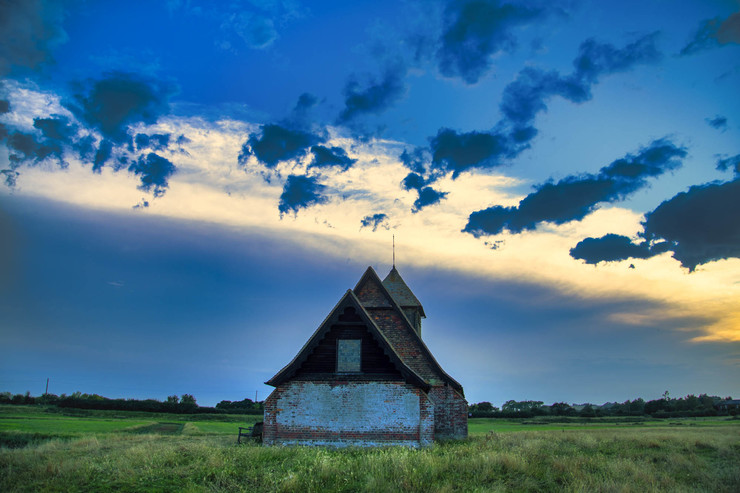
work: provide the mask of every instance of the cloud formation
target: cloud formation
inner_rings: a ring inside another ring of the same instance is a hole
[[[702,22],[692,38],[684,47],[680,52],[681,56],[691,55],[698,52],[726,45],[731,43],[740,44],[740,12],[735,12],[723,20],[718,17],[706,20]]]
[[[375,214],[366,216],[362,218],[361,223],[361,229],[367,227],[371,227],[374,233],[378,227],[382,227],[386,230],[390,228],[388,222],[388,218],[387,214],[383,213],[377,213]]]
[[[417,191],[417,198],[414,202],[411,212],[416,213],[426,206],[433,205],[439,202],[447,196],[447,192],[441,192],[427,185],[427,181],[418,173],[412,172],[407,175],[401,183],[402,188],[408,191]]]
[[[313,176],[297,175],[289,175],[285,183],[281,194],[278,208],[281,216],[292,211],[295,216],[301,208],[307,208],[311,206],[325,203],[329,200],[323,193],[326,187],[318,182],[318,178]]]
[[[153,134],[149,135],[140,133],[135,136],[135,143],[138,150],[141,150],[149,148],[155,151],[159,151],[167,149],[170,144],[171,134]]]
[[[168,186],[168,179],[176,170],[175,165],[168,160],[154,153],[147,153],[149,154],[140,156],[138,160],[134,161],[129,165],[128,170],[133,173],[140,176],[141,184],[139,188],[144,191],[152,191],[155,198],[163,195]]]
[[[507,163],[529,147],[531,141],[539,134],[533,123],[538,114],[547,110],[547,102],[555,95],[574,103],[582,103],[592,98],[591,88],[605,75],[626,71],[639,64],[655,63],[662,58],[655,44],[657,34],[653,33],[642,37],[622,48],[590,39],[583,42],[573,63],[574,69],[571,74],[563,75],[553,70],[548,71],[534,67],[527,67],[520,71],[515,80],[505,87],[500,104],[501,120],[489,131],[458,132],[448,128],[441,128],[436,135],[429,138],[429,154],[432,158],[428,164],[421,163],[425,152],[417,150],[400,158],[402,162],[414,172],[420,175],[426,185],[430,185],[449,172],[454,180],[462,173],[478,168],[490,169]]]
[[[687,192],[683,192],[664,202],[653,211],[646,214],[643,236],[649,241],[664,239],[670,243],[674,258],[691,271],[701,264],[730,257],[740,257],[740,224],[734,211],[740,210],[740,177],[733,181],[719,184],[715,183],[693,186]]]
[[[706,118],[705,120],[707,124],[714,128],[723,132],[728,129],[728,122],[726,117],[717,114],[714,118]]]
[[[166,98],[155,98],[156,92],[136,78],[113,76],[109,74],[100,81],[92,82],[89,95],[76,95],[79,106],[71,105],[74,110],[73,114],[82,117],[82,121],[66,114],[52,114],[48,116],[32,118],[33,130],[27,133],[17,122],[34,115],[12,114],[10,127],[1,125],[0,140],[8,149],[9,168],[3,171],[4,182],[10,187],[15,186],[21,166],[49,162],[66,169],[69,159],[77,158],[83,163],[90,163],[92,172],[99,173],[108,161],[115,158],[113,170],[118,171],[126,168],[141,179],[140,189],[161,196],[168,187],[168,179],[176,170],[175,165],[165,158],[150,151],[167,151],[170,143],[170,134],[139,134],[133,140],[128,132],[131,124],[156,121],[160,110],[167,108]],[[11,108],[9,103],[0,106],[10,112]],[[145,149],[151,152],[139,153]]]
[[[153,124],[163,115],[169,113],[169,99],[175,90],[171,85],[134,74],[121,72],[108,72],[100,79],[78,84],[74,96],[66,105],[82,122],[97,130],[107,139],[117,144],[130,143],[131,137],[128,132],[128,127],[135,123]]]
[[[608,235],[601,238],[587,238],[577,244],[570,252],[573,258],[582,259],[589,263],[624,260],[630,258],[646,258],[671,250],[675,259],[691,272],[698,266],[713,261],[730,258],[740,258],[740,224],[734,211],[740,210],[740,177],[733,181],[693,186],[661,204],[653,211],[646,214],[640,244],[620,239],[616,241]]]
[[[716,169],[723,171],[732,170],[736,175],[740,176],[740,154],[734,156],[728,157],[718,157],[716,165]]]
[[[309,168],[314,167],[324,168],[325,167],[338,167],[341,171],[345,171],[354,165],[357,161],[357,159],[350,158],[342,147],[327,147],[323,145],[317,145],[311,147],[310,151],[313,156],[313,161],[309,164]]]
[[[386,68],[380,80],[373,80],[366,84],[362,84],[354,77],[349,80],[344,88],[345,106],[338,118],[338,123],[347,123],[360,116],[380,113],[388,108],[404,95],[406,90],[405,79],[407,69],[403,63],[395,63]]]
[[[540,222],[550,222],[560,224],[581,219],[594,210],[599,203],[619,201],[647,184],[647,178],[658,176],[681,165],[680,159],[686,156],[686,150],[665,139],[659,139],[643,148],[635,155],[629,154],[602,168],[598,174],[588,174],[569,176],[555,183],[549,182],[535,187],[535,191],[526,197],[515,207],[494,206],[472,213],[463,231],[478,236],[498,234],[505,230],[514,233],[535,229]]]
[[[542,15],[543,11],[522,6],[500,2],[496,0],[465,0],[448,2],[444,12],[444,31],[440,38],[440,45],[436,53],[436,59],[440,73],[447,77],[459,77],[468,84],[475,84],[490,68],[492,55],[501,52],[511,52],[517,44],[511,31],[516,27],[527,23]]]
[[[624,260],[628,258],[647,259],[657,254],[667,251],[668,243],[664,242],[659,243],[651,247],[647,241],[643,241],[639,243],[634,243],[629,237],[610,233],[600,238],[587,238],[579,242],[574,248],[570,249],[570,254],[572,258],[584,260],[587,264],[596,264],[603,261],[607,262]]]
[[[74,145],[80,128],[72,122],[66,116],[52,115],[47,118],[36,118],[33,123],[36,133],[27,133],[19,131],[12,131],[4,126],[0,132],[0,141],[4,141],[10,152],[9,157],[10,167],[14,170],[26,163],[35,164],[50,158],[56,160],[59,166],[66,167],[67,163],[64,158],[65,147],[68,143]]]
[[[269,168],[274,168],[278,162],[293,159],[305,153],[307,149],[321,141],[317,135],[301,130],[289,128],[279,124],[266,124],[261,127],[261,135],[252,134],[243,145],[238,158],[239,164],[246,165],[248,158],[253,155],[262,163]]]

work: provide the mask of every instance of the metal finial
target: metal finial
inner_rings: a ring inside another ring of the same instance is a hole
[[[392,265],[394,269],[395,267],[395,236],[394,234],[392,235],[393,241],[393,260]]]

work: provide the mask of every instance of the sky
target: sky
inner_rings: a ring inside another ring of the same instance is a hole
[[[200,405],[266,397],[272,388],[263,384],[288,363],[369,265],[382,277],[395,265],[425,308],[422,338],[445,370],[463,385],[468,402],[520,400],[581,403],[702,394],[740,396],[740,64],[740,2],[734,0],[586,2],[469,0],[387,1],[51,1],[0,2],[0,359],[0,392],[43,394],[48,377],[50,394],[94,393],[113,398],[156,398],[192,393]]]

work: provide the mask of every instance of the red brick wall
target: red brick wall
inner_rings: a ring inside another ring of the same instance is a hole
[[[468,419],[468,408],[467,403],[463,396],[448,385],[433,386],[429,392],[430,399],[434,402],[435,408],[435,439],[459,439],[466,438],[468,433],[467,421]]]

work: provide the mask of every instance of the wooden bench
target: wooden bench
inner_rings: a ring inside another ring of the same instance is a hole
[[[254,426],[244,427],[239,427],[239,431],[237,443],[240,444],[242,443],[242,438],[249,439],[254,439],[260,442],[262,438],[262,434],[263,422],[258,422]]]
[[[251,427],[239,427],[239,431],[237,443],[241,444],[242,437],[247,438],[252,438],[252,435],[253,427],[249,426]]]

